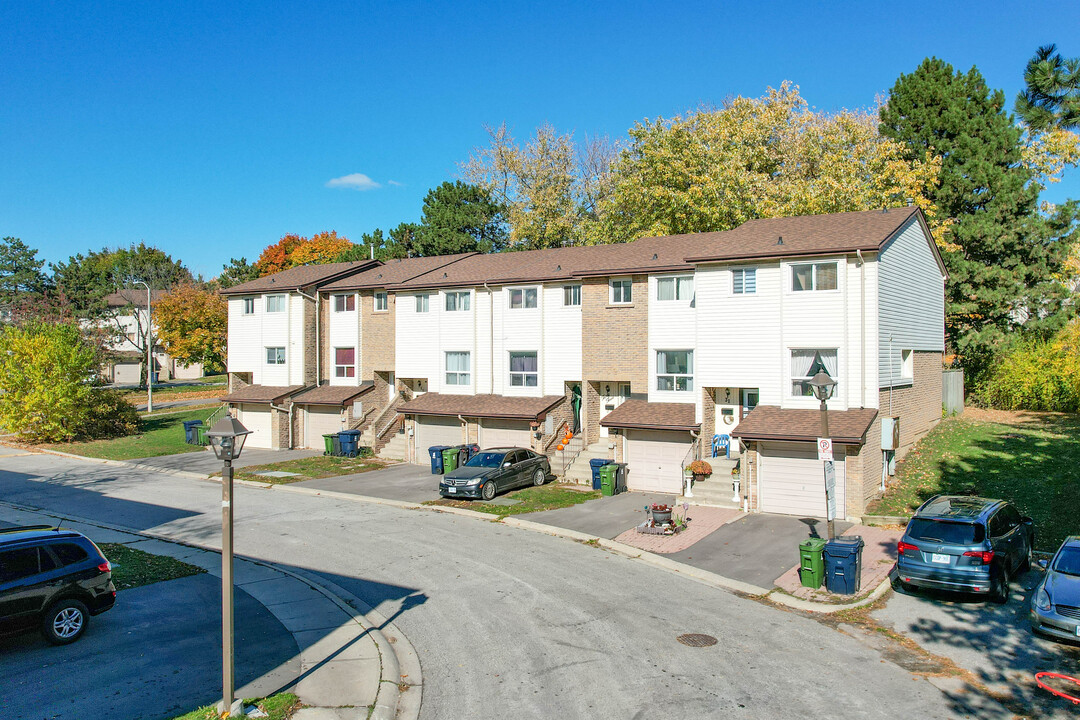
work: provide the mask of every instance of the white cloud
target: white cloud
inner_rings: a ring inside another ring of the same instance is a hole
[[[396,187],[404,187],[405,184],[394,180],[390,180],[386,182],[388,185]]]
[[[373,180],[368,176],[362,173],[353,173],[329,180],[326,184],[326,187],[333,188],[339,188],[354,189],[359,191],[363,191],[381,188],[381,184]]]

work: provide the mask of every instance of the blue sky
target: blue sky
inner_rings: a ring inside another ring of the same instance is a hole
[[[635,121],[720,102],[729,95],[757,96],[786,79],[797,83],[812,106],[825,110],[868,106],[929,54],[941,57],[960,69],[978,66],[992,87],[1003,88],[1011,102],[1022,83],[1022,67],[1039,45],[1055,41],[1066,56],[1080,56],[1080,4],[1063,2],[907,3],[830,2],[740,3],[723,2],[365,3],[46,3],[29,0],[0,7],[0,234],[20,237],[52,262],[85,250],[144,241],[177,256],[196,272],[212,277],[231,256],[253,257],[285,233],[311,234],[331,228],[356,241],[364,231],[418,218],[422,196],[429,188],[458,174],[458,164],[487,139],[484,126],[507,122],[521,139],[545,121],[564,131],[621,137]],[[1080,173],[1075,171],[1047,195],[1052,201],[1080,195]],[[326,183],[352,174],[370,179],[330,188]]]

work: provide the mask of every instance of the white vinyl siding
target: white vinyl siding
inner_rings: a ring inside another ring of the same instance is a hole
[[[649,298],[656,298],[667,292],[662,288],[667,287],[672,293],[680,294],[678,280],[683,280],[683,295],[677,300],[648,302],[648,400],[652,402],[674,402],[698,404],[698,393],[691,391],[701,385],[695,381],[695,365],[693,357],[697,344],[697,302],[690,302],[697,293],[696,283],[692,277],[650,276],[648,283]]]
[[[582,334],[581,285],[562,286],[554,285],[542,288],[542,325],[532,337],[541,337],[540,354],[540,388],[536,389],[536,395],[563,395],[566,391],[566,382],[582,382]],[[567,290],[577,300],[576,304],[565,305]]]
[[[353,294],[339,294],[332,296],[332,308],[326,326],[320,329],[328,335],[329,350],[324,347],[322,354],[329,353],[328,357],[321,358],[323,365],[329,370],[323,370],[321,380],[328,380],[330,385],[353,386],[358,384],[358,369],[364,349],[361,342],[360,327],[360,317],[356,309],[357,296]],[[352,362],[339,362],[338,351],[348,349],[353,350]],[[351,374],[343,367],[351,364],[353,368]]]
[[[777,442],[760,443],[758,478],[761,494],[761,509],[765,512],[806,517],[826,517],[824,464],[817,459],[815,443]],[[846,497],[845,446],[837,445],[834,449],[835,464],[836,516],[842,521],[846,516]]]

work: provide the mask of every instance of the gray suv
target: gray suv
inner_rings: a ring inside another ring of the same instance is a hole
[[[1010,580],[1019,572],[1025,572],[1031,565],[1035,532],[1032,518],[1022,516],[1012,504],[1001,500],[963,496],[935,496],[921,506],[909,522],[898,547],[898,559],[890,574],[894,587],[903,589],[910,586],[988,595],[994,602],[1003,604],[1008,601]]]

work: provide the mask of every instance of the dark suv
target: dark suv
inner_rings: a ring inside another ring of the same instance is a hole
[[[86,631],[90,616],[99,614],[111,608],[115,602],[116,593],[111,576],[111,565],[94,543],[78,532],[45,526],[32,526],[0,529],[0,635],[16,634],[38,626],[48,642],[59,645],[74,642]]]
[[[1009,582],[1016,572],[1024,572],[1030,567],[1035,534],[1032,518],[1022,516],[1012,504],[1004,501],[965,496],[935,496],[921,506],[909,522],[898,547],[898,560],[890,575],[896,587],[914,586],[989,595],[994,602],[1005,604],[1009,597]]]

